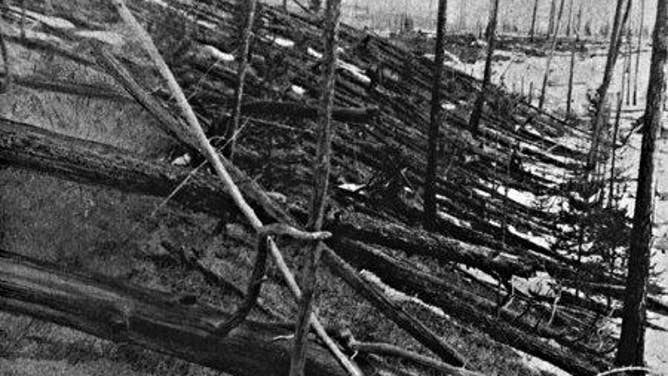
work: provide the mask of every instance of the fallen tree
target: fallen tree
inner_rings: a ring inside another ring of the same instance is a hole
[[[486,333],[496,341],[506,344],[551,363],[576,375],[594,375],[606,368],[611,364],[602,358],[583,355],[563,347],[552,345],[547,339],[559,339],[561,333],[555,333],[554,329],[530,325],[518,314],[499,309],[493,303],[426,273],[422,272],[405,262],[387,255],[358,241],[335,237],[327,243],[356,268],[369,270],[391,286],[407,293],[413,294],[427,303],[442,309],[444,313],[458,320],[472,325]]]
[[[106,277],[63,270],[54,265],[27,258],[0,250],[0,309],[7,312],[27,315],[43,320],[70,327],[108,340],[131,343],[235,375],[244,376],[270,375],[279,376],[287,375],[289,367],[289,358],[292,341],[283,337],[292,332],[286,325],[247,321],[224,337],[214,334],[217,323],[230,317],[228,313],[207,306],[179,304],[172,295],[131,285]],[[308,347],[306,368],[308,375],[335,376],[346,376],[345,372],[327,350],[310,341]]]
[[[265,116],[272,117],[276,116],[300,119],[317,119],[318,115],[318,110],[317,106],[312,106],[294,102],[253,101],[242,105],[241,110],[245,116],[256,116],[260,115]],[[359,123],[366,123],[371,121],[380,114],[378,107],[364,108],[352,108],[332,107],[332,118],[337,121]]]
[[[80,182],[105,185],[131,192],[162,196],[168,196],[187,178],[187,183],[172,196],[173,200],[188,209],[219,215],[223,212],[238,213],[236,206],[231,203],[222,184],[211,176],[204,173],[191,174],[188,170],[171,166],[147,162],[123,153],[112,147],[61,135],[28,125],[0,119],[0,159],[25,168],[35,169]],[[464,364],[463,358],[429,329],[360,280],[343,260],[339,260],[334,271],[375,305],[381,308],[381,312],[387,316],[446,361],[458,366]],[[238,183],[241,189],[253,190],[248,185],[250,181],[245,179]],[[252,201],[253,205],[261,207],[258,201]],[[278,219],[270,216],[269,220]],[[252,194],[248,197],[258,197]]]
[[[223,187],[215,178],[204,173],[189,174],[188,170],[168,165],[144,161],[112,147],[61,135],[28,125],[0,119],[0,160],[20,167],[38,170],[80,182],[105,185],[131,192],[162,196],[168,196],[175,187],[185,179],[190,179],[171,199],[189,209],[219,215],[221,211],[236,212],[235,206],[231,204]],[[534,341],[528,333],[517,328],[503,329],[506,324],[490,315],[481,313],[467,305],[464,300],[442,301],[437,304],[450,312],[463,312],[453,316],[473,324],[488,323],[480,328],[500,342],[509,344],[543,359],[560,364],[572,364],[571,355],[565,355],[548,344]],[[342,263],[334,252],[327,251],[324,255],[326,261],[338,275],[350,282],[359,293],[367,288],[359,280],[359,276],[352,270],[335,266]],[[398,276],[401,269],[383,269],[383,264],[371,264],[364,267],[384,277],[386,272]],[[425,285],[411,284],[407,278],[398,288],[419,292],[420,296],[427,293]],[[447,292],[442,285],[428,293],[435,299],[443,299]],[[353,254],[343,252],[341,245],[333,244],[334,248],[347,259],[354,260]],[[368,297],[376,294],[371,291],[364,296]],[[590,367],[580,367],[579,370],[593,369]],[[438,348],[439,344],[434,342],[434,349]],[[286,218],[293,224],[295,219]],[[256,200],[252,205],[259,205]],[[390,303],[386,308],[394,306]]]

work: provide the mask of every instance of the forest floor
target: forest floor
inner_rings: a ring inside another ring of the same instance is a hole
[[[179,265],[160,244],[166,240],[204,250],[207,261],[242,289],[246,285],[254,251],[253,238],[240,224],[223,223],[224,232],[219,233],[220,220],[164,206],[161,199],[124,193],[106,188],[79,184],[34,172],[3,166],[0,170],[0,248],[71,268],[123,279],[142,286],[176,294],[191,294],[199,297],[200,301],[219,307],[229,307],[240,302],[238,297],[207,284],[199,274]],[[0,376],[82,375],[113,376],[165,375],[218,375],[223,373],[126,344],[105,341],[74,330],[22,316],[0,313]],[[137,105],[47,92],[14,86],[9,95],[0,95],[0,116],[40,126],[60,133],[116,146],[153,160],[165,159],[172,144],[150,125],[153,120]],[[537,376],[544,373],[526,366],[522,354],[493,341],[473,328],[456,324],[416,299],[403,295],[407,309],[430,326],[469,360],[471,367],[489,375]],[[320,268],[317,301],[318,312],[325,324],[343,327],[355,326],[358,340],[390,340],[408,349],[425,350],[397,326],[389,322],[326,269]],[[14,74],[39,74],[49,77],[112,84],[111,79],[91,70],[45,58],[40,54],[9,42],[9,56]],[[264,304],[273,308],[281,318],[295,317],[296,306],[282,285],[277,270],[270,268],[270,280],[263,285]],[[94,1],[79,0],[67,4],[81,16],[97,22],[109,21],[109,16],[94,9],[105,9]],[[294,247],[286,247],[286,258],[291,265],[296,265],[300,251]],[[267,315],[255,311],[251,317],[268,319]],[[435,267],[429,260],[416,261],[427,267]],[[33,33],[28,23],[26,33],[30,37]],[[422,375],[430,371],[410,369]]]
[[[246,285],[253,254],[253,238],[239,223],[222,223],[217,219],[172,208],[158,199],[75,183],[33,172],[4,167],[0,171],[0,248],[45,260],[56,262],[73,270],[80,269],[125,279],[139,285],[177,294],[192,294],[214,306],[229,307],[240,302],[238,297],[207,285],[201,276],[173,260],[160,243],[166,240],[203,250],[207,260],[239,287]],[[0,313],[0,375],[36,376],[41,375],[217,375],[222,373],[129,345],[109,342],[62,327],[21,316]],[[137,153],[148,159],[164,159],[172,144],[149,126],[153,120],[138,106],[14,87],[10,95],[0,96],[0,116],[42,126],[58,132],[114,145]],[[560,372],[525,355],[491,341],[487,336],[470,327],[456,324],[417,299],[403,295],[406,307],[466,356],[473,368],[487,375],[542,375],[541,367]],[[389,323],[372,307],[357,297],[353,291],[323,268],[319,274],[318,299],[319,314],[327,324],[344,327],[355,326],[359,339],[388,340],[410,349],[424,350],[394,324]],[[66,77],[111,83],[111,79],[90,71],[44,60],[42,56],[10,43],[11,58],[17,73],[38,72],[50,77]],[[505,55],[495,64],[496,82],[519,89],[521,77],[531,70],[537,75],[544,59],[521,54]],[[263,300],[282,318],[294,317],[296,308],[280,281],[277,271],[272,268],[269,281],[264,285]],[[583,89],[596,86],[591,73],[599,68],[582,63],[577,80]],[[70,5],[101,22],[107,17],[92,11],[95,1],[78,0]],[[562,94],[551,90],[547,106],[558,112],[563,111]],[[287,246],[286,256],[291,265],[297,265],[299,249]],[[586,105],[586,90],[578,91],[575,101],[578,109]],[[462,66],[463,71],[478,74],[481,62]],[[415,258],[415,262],[427,269],[438,268],[431,261]],[[662,221],[668,221],[668,206],[659,206],[666,215]],[[254,318],[269,319],[266,314],[254,312]],[[561,79],[555,79],[553,87],[562,87]],[[554,64],[562,71],[565,60]],[[409,369],[419,374],[429,374],[422,370]],[[661,338],[655,348],[667,342]]]

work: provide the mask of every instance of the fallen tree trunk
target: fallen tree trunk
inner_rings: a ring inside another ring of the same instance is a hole
[[[504,254],[486,247],[472,245],[423,230],[405,227],[397,223],[380,222],[360,214],[346,214],[339,216],[338,222],[328,229],[340,236],[344,236],[349,238],[402,250],[410,254],[419,254],[443,261],[456,262],[480,269],[490,274],[497,274],[509,278],[514,275],[522,277],[529,277],[537,271],[537,266],[530,263],[513,255]]]
[[[118,342],[129,342],[156,351],[177,357],[238,376],[287,375],[289,367],[289,358],[292,340],[279,339],[291,332],[282,325],[247,321],[224,337],[215,334],[215,323],[228,319],[230,315],[210,307],[181,305],[175,302],[173,296],[161,292],[128,285],[106,277],[87,274],[72,274],[52,265],[5,252],[0,250],[0,306],[3,311],[27,315],[73,328],[96,336]],[[308,347],[306,368],[309,375],[342,376],[346,375],[337,362],[325,349],[311,342]]]
[[[308,119],[315,120],[318,116],[318,110],[317,106],[312,106],[294,102],[255,101],[243,104],[241,108],[242,113],[246,116],[272,116],[287,117],[301,119]],[[337,121],[359,123],[368,123],[378,116],[380,110],[376,107],[366,108],[352,108],[332,107],[332,118]]]
[[[488,314],[489,307],[482,304],[480,299],[471,300],[472,294],[468,293],[455,297],[457,289],[437,278],[411,267],[405,263],[365,246],[361,243],[347,239],[335,237],[327,241],[339,254],[358,268],[370,270],[386,283],[402,291],[415,295],[426,302],[440,308],[448,315],[461,321],[472,325],[486,333],[496,341],[506,344],[551,363],[575,375],[594,375],[610,365],[607,361],[600,359],[590,359],[550,343],[536,334],[522,330],[493,314]]]
[[[189,179],[188,183],[171,198],[186,208],[218,215],[223,211],[237,212],[236,206],[230,201],[222,184],[212,177],[204,173],[189,174],[188,170],[171,166],[152,163],[127,155],[112,147],[61,135],[28,125],[0,119],[0,159],[22,167],[39,170],[84,183],[102,184],[132,192],[162,196],[169,196],[182,181]],[[445,360],[457,365],[463,365],[463,358],[421,323],[372,291],[364,284],[354,280],[355,274],[345,268],[345,262],[339,262],[334,270],[347,282],[354,283],[353,287],[380,308],[383,313]],[[242,189],[247,188],[250,182],[241,180],[238,184]],[[277,218],[268,216],[269,221]],[[255,201],[254,206],[261,206]]]
[[[187,183],[173,195],[171,199],[188,209],[218,215],[223,211],[237,213],[222,184],[208,174],[200,172],[192,173],[186,169],[163,164],[151,163],[109,146],[62,135],[22,123],[0,119],[0,159],[21,167],[42,171],[84,183],[101,184],[131,192],[167,197],[187,178]],[[395,223],[385,222],[380,226],[358,214],[333,226],[333,230],[348,237],[403,250],[411,254],[421,254],[445,261],[460,263],[502,276],[529,276],[546,266],[550,274],[560,277],[573,277],[573,269],[547,259],[538,259],[539,262],[500,253],[488,248],[475,246],[445,237],[405,227]],[[230,170],[234,175],[235,181],[251,200],[251,205],[265,209],[261,216],[269,222],[278,221],[295,225],[295,221],[273,203],[267,202],[255,182],[244,177],[242,172],[235,168]]]
[[[162,196],[170,194],[175,187],[189,176],[189,171],[181,168],[144,161],[112,147],[61,135],[28,125],[0,119],[0,160],[22,167],[42,171],[76,181],[110,186],[131,192]],[[593,374],[582,371],[594,368],[571,361],[571,356],[558,349],[490,315],[481,315],[461,300],[449,300],[443,286],[431,285],[426,281],[421,285],[401,276],[410,276],[400,269],[385,269],[381,263],[370,263],[365,266],[355,263],[359,267],[365,267],[385,279],[394,276],[398,288],[420,294],[423,299],[425,294],[447,312],[453,311],[452,316],[481,328],[499,342],[505,343],[558,365],[565,369],[576,367],[578,374]],[[221,183],[204,173],[191,174],[188,183],[173,197],[174,201],[189,209],[219,215],[221,210],[236,211],[235,206],[231,204]],[[337,244],[331,244],[350,262],[355,260],[355,252],[343,252]],[[271,219],[276,219],[274,215],[266,215]],[[296,221],[287,218],[292,224]]]

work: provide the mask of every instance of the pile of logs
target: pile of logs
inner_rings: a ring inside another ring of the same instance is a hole
[[[479,138],[473,138],[465,129],[479,82],[466,74],[448,68],[442,85],[445,111],[442,128],[441,167],[437,190],[441,212],[438,233],[419,229],[421,205],[418,197],[424,173],[431,62],[370,33],[345,26],[341,28],[341,62],[336,83],[333,179],[341,184],[332,194],[332,211],[324,228],[335,235],[325,243],[324,261],[333,272],[444,361],[462,365],[442,340],[360,276],[359,270],[369,270],[387,284],[442,309],[452,319],[474,326],[495,340],[552,363],[573,374],[593,375],[610,366],[607,348],[616,342],[611,336],[595,340],[586,335],[607,312],[593,294],[617,299],[623,276],[586,268],[536,239],[555,237],[562,217],[552,209],[537,206],[535,198],[568,198],[564,183],[577,176],[584,164],[585,150],[566,141],[590,137],[587,132],[494,88],[488,97],[490,105],[483,115]],[[305,223],[310,154],[314,151],[315,98],[319,97],[320,20],[261,5],[258,16],[242,114],[248,122],[238,142],[237,166],[229,164],[234,180],[264,221],[299,225]],[[173,317],[162,317],[165,298],[134,290],[116,290],[115,285],[63,273],[47,266],[3,253],[0,292],[3,307],[78,328],[103,337],[130,341],[237,374],[282,374],[260,368],[277,360],[285,368],[288,346],[270,339],[285,333],[285,329],[251,323],[226,338],[209,337],[201,322],[207,313],[198,308],[178,310]],[[171,201],[186,208],[216,215],[225,211],[238,214],[225,188],[210,174],[139,158],[124,150],[50,132],[36,126],[0,119],[0,161],[89,184],[102,184],[125,191],[163,197],[173,194]],[[133,11],[142,19],[158,11],[188,25],[184,51],[168,61],[211,137],[223,135],[236,79],[235,65],[224,58],[234,47],[233,0],[205,0],[191,4],[174,0],[132,2]],[[101,47],[81,48],[85,40],[74,32],[43,26],[55,38],[41,40],[9,35],[6,41],[54,54],[113,76],[129,95],[112,88],[17,76],[13,84],[77,95],[102,97],[110,100],[137,101],[163,125],[181,121],[171,113],[169,95],[162,89],[146,94],[131,73],[146,70],[135,60]],[[66,290],[83,304],[109,308],[110,316],[79,316],[39,300],[59,295],[58,286],[48,286],[46,273],[55,273],[72,286],[90,284],[114,299],[103,302],[81,290]],[[565,287],[557,296],[537,296],[515,291],[512,279],[532,277],[543,272],[558,281],[578,281],[578,287],[593,285],[585,298]],[[311,374],[341,374],[334,361],[319,348],[310,349]],[[430,275],[408,261],[413,256],[430,259],[453,273],[453,277]],[[285,208],[271,200],[250,173],[260,171],[262,185],[286,195],[291,205]],[[464,267],[483,272],[499,281],[493,285],[462,271]],[[151,332],[169,327],[172,338],[151,338]],[[228,348],[238,363],[218,358]],[[199,350],[202,345],[220,346],[214,353]],[[251,354],[238,354],[247,345],[260,350]],[[181,349],[170,346],[170,340],[190,345]],[[649,308],[667,310],[657,299]],[[186,143],[178,142],[184,153],[193,148]],[[131,314],[123,314],[123,304],[132,305]],[[117,327],[124,327],[119,338],[111,336]],[[79,18],[75,24],[96,29]],[[170,326],[177,319],[181,327]],[[256,335],[257,343],[247,344]]]

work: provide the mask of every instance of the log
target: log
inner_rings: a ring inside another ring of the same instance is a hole
[[[294,102],[253,101],[242,105],[241,112],[246,116],[271,116],[286,117],[298,119],[304,119],[315,120],[318,116],[318,107]],[[344,122],[361,123],[368,123],[374,119],[379,115],[379,110],[377,107],[361,108],[352,108],[334,107],[332,110],[332,116],[333,120]]]
[[[166,196],[190,174],[188,170],[168,165],[148,162],[113,147],[69,137],[21,123],[0,119],[0,160],[19,167],[41,171],[75,181],[118,188],[124,191],[160,196]],[[173,201],[189,209],[220,216],[221,211],[236,212],[220,182],[213,177],[202,172],[190,175],[190,181],[173,197]],[[499,342],[511,344],[526,352],[557,364],[564,363],[549,346],[540,343],[536,344],[521,330],[499,329],[504,322],[497,320],[480,327]],[[477,326],[478,313],[470,309],[459,310],[459,304],[465,304],[461,301],[438,300],[444,298],[446,292],[441,285],[429,292],[431,299],[447,312],[461,312],[454,317]],[[383,265],[371,262],[365,267],[385,279],[393,274],[397,279],[411,274],[400,274],[401,269],[391,271],[387,276],[383,272]],[[420,291],[422,296],[428,288],[406,280],[396,282],[403,291]],[[344,248],[333,245],[348,261],[354,261],[357,257],[355,252],[344,252]],[[359,263],[355,263],[357,267],[362,267]]]
[[[17,166],[41,171],[84,183],[109,186],[125,191],[163,197],[169,196],[186,178],[188,182],[171,199],[186,209],[209,213],[216,216],[225,211],[238,215],[237,210],[227,195],[223,185],[213,177],[203,172],[192,173],[187,169],[147,161],[110,146],[62,135],[23,123],[0,119],[0,159]],[[531,276],[539,267],[531,258],[516,258],[485,247],[474,246],[442,236],[406,227],[396,223],[375,221],[357,214],[347,219],[342,215],[338,223],[327,227],[340,235],[402,250],[410,254],[420,254],[444,261],[462,263],[495,274],[506,276]],[[251,200],[251,205],[264,209],[260,216],[269,222],[276,221],[297,225],[295,220],[267,199],[255,182],[247,178],[236,167],[230,170],[239,186]],[[537,259],[555,276],[573,277],[573,270],[548,259]]]
[[[424,230],[409,228],[397,223],[382,221],[360,214],[341,214],[329,230],[337,235],[370,243],[373,243],[401,250],[411,254],[419,254],[443,261],[460,263],[483,270],[489,274],[503,276],[509,278],[514,275],[522,277],[532,276],[537,270],[537,265],[515,256],[506,254],[481,246],[475,246]]]
[[[414,294],[420,299],[441,309],[448,315],[462,322],[467,323],[486,333],[493,339],[551,363],[575,375],[595,375],[602,369],[607,369],[610,364],[605,360],[584,356],[552,344],[538,335],[519,328],[496,316],[487,312],[488,308],[479,299],[471,300],[474,294],[466,293],[456,296],[457,289],[450,284],[412,267],[407,263],[397,260],[359,242],[335,236],[326,242],[340,255],[358,268],[370,270],[386,283],[393,287],[410,294]]]
[[[23,168],[34,169],[84,183],[101,184],[131,192],[162,196],[167,196],[185,179],[190,176],[188,183],[171,198],[187,209],[205,212],[216,216],[225,211],[238,214],[236,207],[228,197],[222,184],[213,177],[203,173],[190,174],[187,169],[147,162],[106,145],[80,140],[21,123],[0,119],[0,159]],[[382,303],[382,297],[371,291],[365,295],[375,305],[381,304],[381,312],[387,315],[403,328],[445,360],[450,360],[456,365],[463,365],[463,358],[418,321],[401,310],[395,315],[387,311],[392,305]],[[344,262],[338,264],[338,275],[346,276],[345,281],[354,281],[354,275]],[[369,284],[357,283],[354,287],[358,292],[369,289]],[[241,189],[248,188],[249,180],[241,180],[239,185]],[[252,201],[253,206],[260,206],[257,201]],[[267,216],[270,220],[276,217]]]
[[[214,323],[229,318],[230,314],[209,306],[176,304],[172,295],[127,284],[117,280],[87,273],[72,274],[52,264],[38,261],[0,250],[0,306],[3,311],[25,315],[73,328],[95,336],[117,342],[127,342],[231,374],[242,376],[273,375],[282,376],[288,373],[291,342],[280,337],[290,333],[283,325],[249,321],[238,327],[225,337],[216,335]],[[308,375],[337,376],[347,375],[328,351],[311,341],[307,350],[308,357],[306,365]]]

